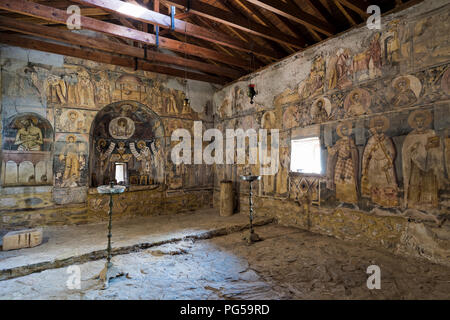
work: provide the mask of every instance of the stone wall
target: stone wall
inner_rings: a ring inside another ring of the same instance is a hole
[[[115,216],[128,217],[139,215],[166,214],[192,210],[211,205],[213,177],[211,168],[205,165],[190,165],[175,166],[170,160],[171,132],[179,127],[192,131],[194,120],[202,120],[205,127],[212,126],[212,97],[215,87],[207,83],[182,79],[63,56],[1,45],[1,123],[0,212],[0,230],[39,225],[83,223],[102,220],[106,216],[105,197],[97,195],[95,186],[110,182],[114,177],[114,162],[126,162],[131,186],[128,191],[119,197],[121,209]],[[120,122],[127,121],[124,132],[120,131]],[[190,105],[183,105],[184,98],[189,98]]]
[[[328,235],[380,245],[403,253],[408,252],[441,262],[448,258],[450,233],[448,226],[450,190],[449,186],[450,160],[450,67],[449,21],[450,7],[447,1],[432,0],[422,2],[406,10],[382,17],[382,30],[370,30],[364,25],[314,46],[243,78],[216,92],[214,96],[215,127],[223,132],[227,129],[279,129],[279,169],[276,175],[265,176],[256,184],[256,211],[276,216],[282,224],[295,225]],[[322,170],[320,174],[290,173],[291,140],[317,136],[320,140]],[[221,180],[234,180],[236,193],[242,195],[248,192],[248,184],[239,181],[239,174],[260,174],[260,166],[246,164],[215,165],[215,198]],[[254,85],[257,93],[252,104],[246,92],[250,84]],[[236,206],[245,208],[247,199],[241,197]]]

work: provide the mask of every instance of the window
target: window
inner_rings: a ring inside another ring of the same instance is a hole
[[[118,185],[119,184],[125,184],[126,180],[126,163],[115,163],[115,179]]]
[[[306,173],[321,174],[322,170],[321,162],[321,158],[320,139],[317,137],[310,138],[299,139],[295,140],[291,140],[291,160],[290,171],[293,172]]]

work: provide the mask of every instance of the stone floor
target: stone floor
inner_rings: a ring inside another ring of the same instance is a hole
[[[194,236],[213,230],[248,224],[248,215],[242,214],[236,214],[230,217],[221,217],[216,209],[206,209],[190,213],[166,216],[158,216],[134,218],[133,220],[123,220],[113,221],[113,227],[112,248],[120,248],[144,243],[148,244],[169,241],[185,237]],[[0,251],[0,271],[11,268],[17,268],[28,265],[67,259],[71,257],[86,254],[105,249],[107,245],[107,222],[93,224],[66,226],[49,226],[43,228],[44,242],[38,247],[8,251]],[[267,221],[267,219],[257,219],[256,221]],[[0,231],[0,239],[5,233]]]
[[[182,239],[138,251],[114,256],[113,263],[128,275],[113,280],[107,290],[101,290],[101,284],[95,278],[104,266],[105,260],[90,261],[80,264],[81,289],[70,289],[66,286],[70,276],[68,267],[51,269],[12,279],[0,281],[0,299],[450,299],[450,268],[414,258],[399,257],[379,249],[366,247],[297,229],[270,224],[255,228],[263,240],[250,246],[243,240],[248,231],[233,232],[223,236],[216,236],[209,239]],[[368,275],[365,271],[369,265],[378,265],[381,269],[381,290],[369,290],[366,285]],[[165,225],[176,233],[177,219],[173,219]],[[233,216],[234,223],[244,222],[245,216]],[[194,214],[192,223],[201,224],[207,229],[207,224],[198,220]],[[185,227],[190,218],[180,216]],[[199,213],[206,216],[212,213]]]

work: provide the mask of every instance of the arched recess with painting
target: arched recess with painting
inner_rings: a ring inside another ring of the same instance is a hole
[[[165,153],[166,147],[163,122],[158,115],[147,106],[135,101],[119,101],[108,105],[98,112],[92,124],[90,134],[90,186],[92,187],[113,182],[126,185],[146,185],[155,186],[165,184]]]
[[[53,129],[49,121],[36,113],[20,113],[7,119],[3,125],[2,163],[1,178],[2,186],[6,187],[11,186],[29,186],[52,185],[53,179]]]

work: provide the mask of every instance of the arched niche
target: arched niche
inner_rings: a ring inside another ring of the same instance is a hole
[[[111,182],[128,185],[156,185],[165,183],[165,152],[166,146],[163,123],[159,116],[148,107],[136,101],[127,100],[113,103],[106,106],[96,115],[91,127],[90,160],[90,185],[93,187]]]
[[[53,138],[53,129],[49,121],[36,113],[20,113],[6,120],[4,124],[2,151],[2,186],[22,186],[51,185],[53,174],[52,170],[53,164],[53,159],[52,155],[54,147]]]

